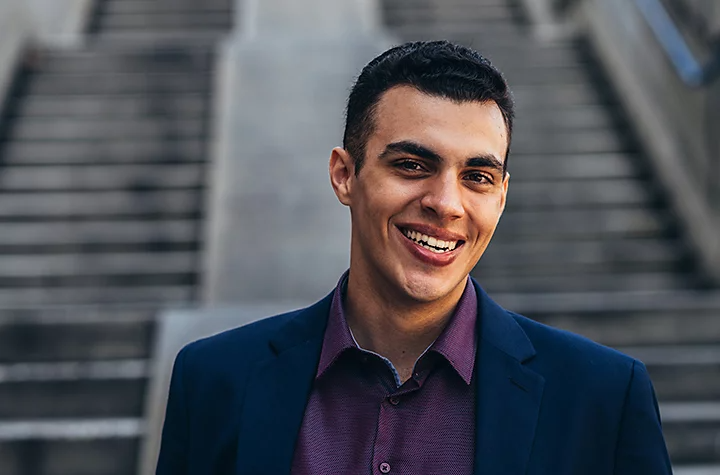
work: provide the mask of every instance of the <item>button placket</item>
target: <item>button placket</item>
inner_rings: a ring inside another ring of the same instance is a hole
[[[390,466],[389,462],[392,456],[393,442],[393,434],[392,429],[394,425],[392,422],[397,416],[397,411],[388,402],[380,403],[377,424],[377,431],[373,451],[373,473],[379,473],[384,474],[390,472]]]

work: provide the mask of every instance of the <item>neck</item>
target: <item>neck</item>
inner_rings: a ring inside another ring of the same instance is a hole
[[[370,282],[365,282],[361,276],[353,274],[351,269],[348,279],[344,306],[348,323],[355,338],[360,346],[383,356],[391,361],[398,371],[403,382],[411,376],[414,364],[419,357],[437,338],[448,323],[464,291],[465,285],[461,285],[445,298],[431,302],[418,302],[394,297]]]

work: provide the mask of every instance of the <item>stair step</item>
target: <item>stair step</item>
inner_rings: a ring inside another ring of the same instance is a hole
[[[602,209],[574,210],[570,209],[556,210],[536,210],[530,211],[512,210],[503,215],[498,228],[495,242],[532,238],[536,240],[548,240],[561,241],[565,239],[627,237],[650,237],[667,232],[673,221],[667,213],[640,208],[629,209]]]
[[[555,274],[583,270],[587,272],[597,272],[602,269],[611,272],[625,269],[662,270],[671,270],[687,257],[687,253],[679,242],[655,239],[615,239],[572,242],[532,241],[520,242],[493,241],[478,264],[479,271],[514,275],[525,272],[537,275]]]
[[[143,95],[155,97],[159,97],[176,94],[207,94],[211,87],[207,76],[198,74],[190,75],[182,75],[178,74],[170,78],[160,79],[159,75],[136,76],[109,80],[98,80],[89,75],[85,81],[78,81],[72,78],[48,82],[43,79],[36,81],[30,80],[21,93],[34,96],[75,96],[98,95]]]
[[[47,74],[68,74],[74,76],[85,74],[106,74],[139,71],[168,73],[173,72],[186,73],[191,71],[196,74],[210,73],[214,60],[214,50],[211,46],[174,44],[166,46],[156,44],[134,44],[124,47],[122,43],[114,43],[106,46],[96,46],[90,45],[77,50],[50,51],[42,53],[32,62],[34,69]]]
[[[102,219],[109,217],[148,217],[152,216],[169,218],[196,216],[201,210],[202,192],[194,190],[166,190],[164,191],[106,191],[82,192],[11,193],[4,193],[0,202],[0,220],[21,220],[84,218],[96,217]]]
[[[140,415],[143,410],[146,383],[146,379],[117,379],[95,380],[65,381],[30,381],[6,383],[0,383],[0,419],[7,421],[27,419],[49,419],[84,417],[131,417]]]
[[[112,304],[126,304],[130,302],[141,304],[174,304],[188,302],[197,298],[195,285],[138,286],[134,287],[126,286],[108,287],[101,284],[94,287],[47,287],[43,286],[32,288],[0,288],[0,306],[18,306],[57,305]]]
[[[720,439],[720,403],[714,402],[692,402],[690,403],[663,403],[660,407],[665,437],[673,462],[677,464],[692,463],[720,463],[720,453],[716,441]]]
[[[530,107],[547,106],[555,104],[572,105],[578,106],[583,105],[588,105],[607,104],[610,100],[602,94],[590,84],[586,82],[582,82],[574,84],[549,84],[523,85],[511,86],[513,96],[518,106],[518,116],[523,108]]]
[[[132,70],[130,71],[122,71],[70,74],[49,74],[45,72],[33,75],[29,82],[29,91],[41,94],[53,93],[64,94],[79,92],[90,94],[96,93],[101,95],[119,90],[153,91],[162,88],[172,92],[203,91],[208,88],[211,82],[211,72],[198,72],[193,70],[173,72],[156,72],[145,70]]]
[[[127,96],[123,97],[100,95],[94,96],[90,95],[70,97],[64,96],[28,96],[18,103],[14,110],[14,117],[19,117],[25,120],[32,118],[45,118],[56,120],[60,117],[65,120],[79,121],[83,120],[103,123],[112,121],[123,120],[127,122],[131,119],[160,117],[181,120],[196,119],[203,116],[207,113],[209,106],[205,95],[197,94],[183,94],[175,96],[161,96],[149,98],[143,95]]]
[[[25,141],[15,141],[7,143],[1,150],[3,163],[91,163],[114,162],[173,162],[196,161],[204,160],[208,153],[207,146],[205,140],[176,138],[160,141],[105,140],[101,141],[45,141],[41,142]]]
[[[7,363],[21,361],[28,363],[44,363],[48,361],[63,362],[69,361],[76,365],[90,361],[89,366],[75,370],[85,372],[84,376],[98,370],[98,365],[104,364],[95,360],[127,360],[148,358],[154,330],[154,317],[158,309],[154,307],[114,308],[82,308],[52,309],[0,310],[0,362]]]
[[[597,128],[606,129],[615,127],[615,121],[607,107],[599,105],[590,105],[583,107],[569,107],[556,110],[549,114],[530,109],[525,114],[521,109],[514,123],[514,135],[523,135],[529,133],[536,133],[540,131],[549,131],[556,129],[571,130]]]
[[[511,153],[530,154],[553,154],[620,153],[634,152],[625,138],[613,131],[601,129],[596,130],[564,131],[558,131],[548,138],[543,137],[541,133],[530,135],[531,134],[513,136],[513,141],[511,147]]]
[[[202,230],[195,220],[157,220],[144,221],[111,221],[105,220],[85,222],[55,222],[3,223],[0,235],[0,248],[69,246],[67,247],[90,245],[96,246],[126,244],[193,243],[202,239]]]
[[[140,359],[126,359],[124,360],[43,362],[0,364],[0,384],[15,383],[40,382],[104,381],[111,380],[132,380],[145,379],[151,376],[148,361]]]
[[[197,271],[197,256],[195,252],[167,252],[141,253],[82,253],[70,254],[0,255],[0,278],[44,277],[59,276],[88,275],[97,276],[157,274],[190,273]]]
[[[135,14],[141,13],[152,14],[165,14],[182,13],[188,15],[202,14],[206,12],[231,14],[234,3],[230,0],[205,0],[201,3],[196,1],[164,0],[124,0],[122,1],[109,1],[103,11],[103,15],[110,15],[126,13]]]
[[[146,381],[149,375],[147,360],[116,360],[114,361],[68,361],[57,363],[19,363],[0,366],[0,419],[8,421],[22,419],[137,416],[142,413]]]
[[[701,465],[696,464],[692,465],[674,465],[673,470],[674,475],[720,475],[720,464],[714,465],[709,465],[705,464]]]
[[[716,344],[720,339],[720,329],[717,324],[720,314],[720,309],[705,309],[701,310],[685,309],[634,309],[616,310],[617,303],[610,300],[603,302],[596,302],[588,298],[586,305],[595,307],[593,311],[578,309],[561,309],[563,305],[557,304],[558,309],[554,312],[528,308],[524,314],[544,323],[580,334],[600,343],[613,347],[641,345],[704,344]],[[504,297],[499,293],[497,300],[506,301],[511,309],[523,312],[520,308],[530,306],[513,304],[510,296]],[[606,293],[608,299],[612,299],[614,293]],[[570,302],[564,302],[565,307],[571,307]],[[666,293],[677,293],[670,291],[659,291]],[[652,297],[646,297],[648,304]],[[594,293],[602,295],[601,291]],[[659,295],[655,300],[661,299]]]
[[[119,165],[57,165],[0,167],[0,192],[18,191],[89,190],[133,190],[198,188],[204,185],[204,164],[198,164],[147,164],[123,164]]]
[[[665,272],[645,273],[576,274],[554,275],[498,275],[489,272],[485,274],[479,269],[471,273],[491,296],[495,293],[520,292],[559,292],[592,291],[619,291],[631,288],[637,290],[674,290],[689,289],[698,286],[698,280],[695,275],[688,273]]]
[[[672,367],[676,366],[681,367],[689,365],[720,365],[720,345],[694,345],[692,346],[639,346],[623,348],[623,352],[635,357],[652,366]]]
[[[716,465],[699,465],[695,464],[693,465],[677,465],[673,467],[673,473],[676,475],[720,475],[720,464]]]
[[[626,348],[622,351],[643,361],[647,366],[655,387],[658,398],[664,402],[671,401],[701,401],[715,400],[720,401],[720,345],[699,345],[697,346],[667,346]]]
[[[233,15],[227,12],[206,12],[189,15],[180,12],[173,14],[157,14],[151,15],[142,13],[114,14],[103,18],[100,22],[99,31],[103,33],[112,30],[126,29],[130,30],[141,29],[153,30],[172,29],[181,31],[186,30],[208,29],[225,31],[231,28],[234,20]]]
[[[156,139],[163,140],[173,137],[187,139],[200,139],[206,135],[204,120],[191,120],[167,117],[162,120],[116,121],[109,121],[97,119],[93,122],[68,120],[59,123],[56,118],[27,120],[19,119],[9,128],[12,139],[27,141],[60,140],[70,141],[75,140],[95,140],[108,139],[112,140],[123,139],[152,140]]]
[[[647,208],[652,206],[655,198],[651,192],[645,188],[644,183],[633,180],[600,180],[584,181],[577,180],[573,181],[518,182],[511,185],[508,200],[507,210],[525,210],[547,208],[619,206],[641,206]]]
[[[382,10],[384,21],[390,26],[411,23],[416,26],[428,24],[463,23],[479,24],[489,22],[507,21],[512,23],[513,17],[513,12],[507,5],[499,4],[479,6],[468,8],[469,5],[445,4],[423,4],[419,3],[412,6],[386,4]]]
[[[129,420],[67,421],[63,420],[48,422],[6,423],[7,431],[13,430],[20,434],[27,432],[27,436],[23,438],[11,439],[6,442],[0,441],[0,472],[4,475],[26,475],[31,473],[38,475],[135,475],[139,452],[142,423],[138,419]],[[42,433],[47,437],[34,437],[34,433]],[[106,433],[113,433],[105,438],[101,436]],[[0,438],[3,432],[0,425]]]
[[[554,68],[544,67],[523,68],[523,64],[517,64],[512,67],[500,69],[511,87],[528,85],[532,86],[551,83],[563,84],[570,83],[578,83],[591,80],[591,75],[584,66],[582,67],[578,64],[570,64],[563,66]],[[552,120],[556,115],[547,115],[547,119]],[[580,115],[586,108],[582,108],[577,110]],[[520,116],[516,120],[521,120],[524,118]],[[601,107],[599,111],[606,112]]]
[[[505,302],[508,308],[515,311],[536,315],[554,315],[572,312],[577,314],[600,313],[607,315],[613,312],[671,312],[675,311],[690,312],[702,312],[709,311],[720,316],[720,291],[714,290],[702,290],[695,289],[688,291],[669,292],[665,291],[637,291],[631,290],[620,292],[584,292],[562,293],[528,294],[496,294],[497,299]]]
[[[391,26],[391,33],[401,41],[436,40],[440,38],[471,46],[489,59],[505,74],[515,69],[524,70],[539,68],[564,68],[587,64],[587,59],[581,56],[572,43],[560,43],[549,46],[535,41],[526,31],[517,26],[501,22],[478,24],[452,22],[452,24],[426,23],[421,25],[399,24]]]
[[[516,178],[521,180],[526,179],[596,179],[643,178],[636,169],[635,164],[638,158],[630,154],[616,153],[589,153],[577,155],[568,154],[564,155],[550,154],[544,155],[536,153],[523,153],[513,150],[508,160],[508,169],[511,175],[511,186],[514,193],[514,185]],[[508,197],[512,199],[513,192]]]
[[[138,437],[145,433],[145,424],[138,418],[88,418],[86,419],[65,419],[48,421],[38,420],[29,420],[0,422],[0,441],[47,440],[45,441],[61,440],[74,441],[112,439],[125,439]]]

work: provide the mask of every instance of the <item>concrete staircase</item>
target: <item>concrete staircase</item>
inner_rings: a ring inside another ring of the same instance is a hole
[[[506,74],[517,102],[517,121],[509,167],[511,178],[508,205],[493,242],[473,274],[504,305],[544,322],[576,332],[640,358],[649,366],[661,405],[666,438],[677,473],[719,474],[720,466],[720,295],[703,275],[683,234],[679,219],[665,201],[663,189],[653,178],[652,167],[634,138],[632,128],[590,48],[578,39],[545,44],[530,38],[519,3],[508,0],[385,0],[382,7],[386,24],[401,40],[448,38],[478,48]]]
[[[155,314],[159,308],[184,306],[197,300],[206,168],[208,154],[215,45],[231,24],[231,1],[102,0],[97,3],[87,46],[72,50],[40,50],[28,52],[4,111],[0,141],[0,442],[0,475],[129,475],[135,473],[139,438],[145,429],[142,416]]]
[[[184,37],[195,34],[211,36],[227,32],[231,29],[233,22],[232,7],[234,0],[98,0],[95,14],[89,31],[104,35],[118,35],[128,36],[135,35],[157,37],[164,34]]]

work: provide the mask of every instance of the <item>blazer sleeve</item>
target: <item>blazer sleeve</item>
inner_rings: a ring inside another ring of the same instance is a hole
[[[160,448],[156,470],[156,475],[187,475],[187,455],[189,443],[189,426],[184,376],[184,364],[187,347],[178,353],[173,367]]]
[[[635,360],[625,398],[616,453],[614,475],[635,475],[639,474],[658,475],[672,475],[671,466],[663,435],[657,401],[651,381],[644,364]]]

